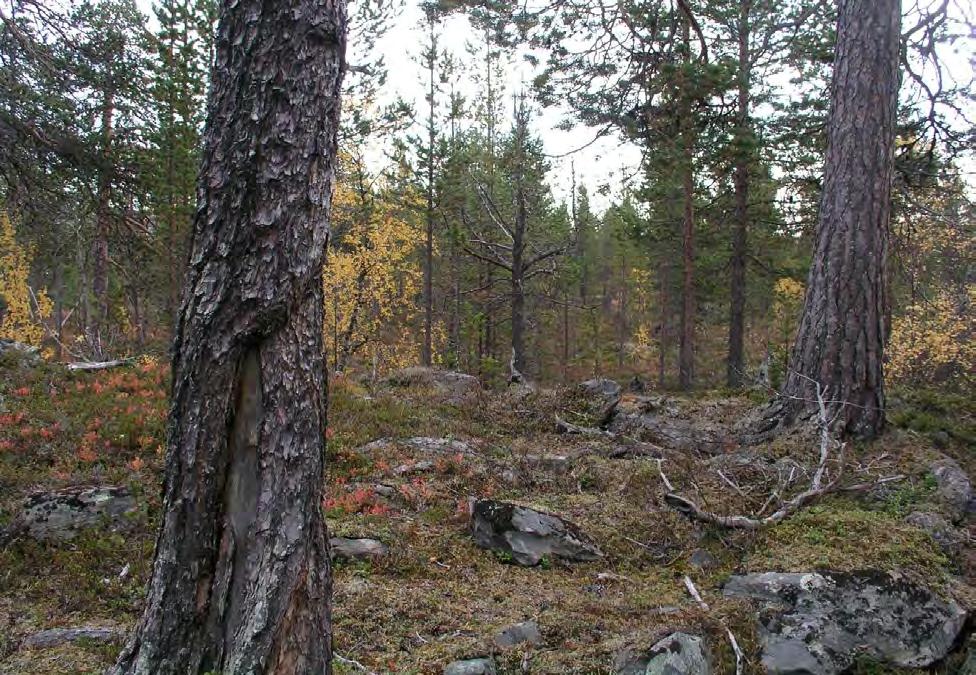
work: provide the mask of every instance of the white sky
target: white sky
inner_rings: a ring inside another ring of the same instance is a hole
[[[577,184],[585,184],[590,191],[592,207],[601,212],[620,193],[625,181],[637,171],[641,157],[640,151],[631,144],[607,137],[588,145],[596,136],[597,130],[581,126],[569,132],[556,128],[568,115],[568,110],[546,109],[538,110],[533,122],[533,130],[541,137],[552,168],[549,179],[558,200],[568,200],[574,165]],[[399,96],[413,103],[418,113],[418,127],[424,124],[426,72],[418,61],[428,33],[419,0],[407,0],[407,6],[387,35],[377,44],[385,57],[390,76],[385,94],[389,101]],[[449,52],[464,66],[469,56],[465,48],[468,42],[480,43],[479,35],[474,33],[466,17],[454,14],[445,21],[440,37],[440,48]],[[532,67],[517,54],[508,64],[502,109],[508,114],[512,110],[511,97],[517,92],[529,89],[534,73]],[[473,98],[476,92],[470,81],[461,81],[458,92]],[[597,192],[602,185],[610,188],[606,197]],[[584,150],[560,157],[582,146],[587,146]]]

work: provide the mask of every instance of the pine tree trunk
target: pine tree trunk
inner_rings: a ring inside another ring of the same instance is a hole
[[[829,417],[837,416],[836,431],[859,437],[874,437],[884,425],[883,351],[887,337],[887,252],[899,70],[900,26],[900,0],[840,0],[824,183],[817,233],[817,244],[809,276],[800,326],[791,354],[788,375],[780,403],[783,409],[779,419],[788,423],[816,413],[816,381],[825,390]]]
[[[105,333],[110,311],[108,271],[109,262],[110,204],[112,193],[113,174],[112,157],[113,121],[115,106],[113,93],[110,89],[105,92],[102,107],[102,124],[103,144],[101,150],[102,165],[100,169],[95,218],[95,233],[92,246],[93,269],[92,278],[92,293],[95,303],[89,338],[90,346],[96,359],[104,357],[104,347]]]
[[[730,265],[730,315],[727,372],[727,385],[732,388],[739,388],[743,382],[745,363],[744,353],[746,276],[746,259],[748,248],[749,211],[748,206],[750,182],[749,169],[750,160],[751,130],[749,119],[750,91],[749,16],[752,0],[741,0],[738,27],[738,96],[737,107],[736,154],[734,170],[734,219]]]
[[[686,391],[692,387],[694,376],[695,287],[694,282],[694,158],[695,132],[692,119],[690,92],[683,90],[686,85],[682,76],[679,86],[683,89],[679,92],[683,109],[680,117],[682,153],[682,188],[683,210],[682,245],[683,275],[682,286],[682,302],[680,318],[679,370],[679,386]],[[690,59],[689,23],[686,19],[683,23],[683,38],[686,64]]]
[[[156,675],[208,673],[315,675],[331,672],[330,566],[320,502],[323,477],[325,387],[322,357],[323,304],[321,270],[326,244],[344,58],[346,17],[344,0],[225,1],[221,9],[189,268],[174,343],[173,382],[162,522],[144,617],[111,673]]]
[[[428,135],[426,177],[426,219],[423,278],[424,330],[421,354],[422,366],[432,366],[433,282],[433,240],[434,218],[434,171],[436,134],[435,121],[436,108],[435,103],[436,90],[435,79],[437,44],[433,20],[430,24],[431,49],[428,62],[429,89],[428,94]]]

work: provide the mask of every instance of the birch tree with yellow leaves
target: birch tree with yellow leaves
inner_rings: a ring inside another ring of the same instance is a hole
[[[6,212],[0,210],[0,339],[8,339],[36,346],[40,345],[44,335],[42,320],[50,315],[51,303],[44,290],[33,291],[28,283],[33,255],[30,249],[18,243],[13,223]]]
[[[413,362],[418,348],[414,332],[403,329],[417,322],[420,309],[417,300],[421,291],[422,272],[417,255],[424,241],[424,231],[416,219],[422,208],[422,198],[411,189],[394,191],[388,180],[371,177],[361,158],[347,154],[342,159],[343,170],[334,193],[334,230],[336,238],[331,247],[323,277],[325,292],[325,337],[328,356],[334,372],[343,372],[353,357],[361,357],[373,370],[399,367]],[[443,330],[439,328],[434,337],[443,339]]]

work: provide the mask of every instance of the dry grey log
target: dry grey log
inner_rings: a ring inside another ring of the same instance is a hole
[[[70,371],[93,371],[109,369],[133,364],[135,359],[130,358],[98,362],[77,362],[67,364],[66,368]]]

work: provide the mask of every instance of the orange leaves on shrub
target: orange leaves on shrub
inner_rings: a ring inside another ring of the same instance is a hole
[[[360,486],[351,492],[335,497],[329,497],[323,500],[323,506],[326,510],[352,514],[357,513],[369,515],[388,515],[391,511],[389,507],[379,501],[373,490],[368,487]]]

